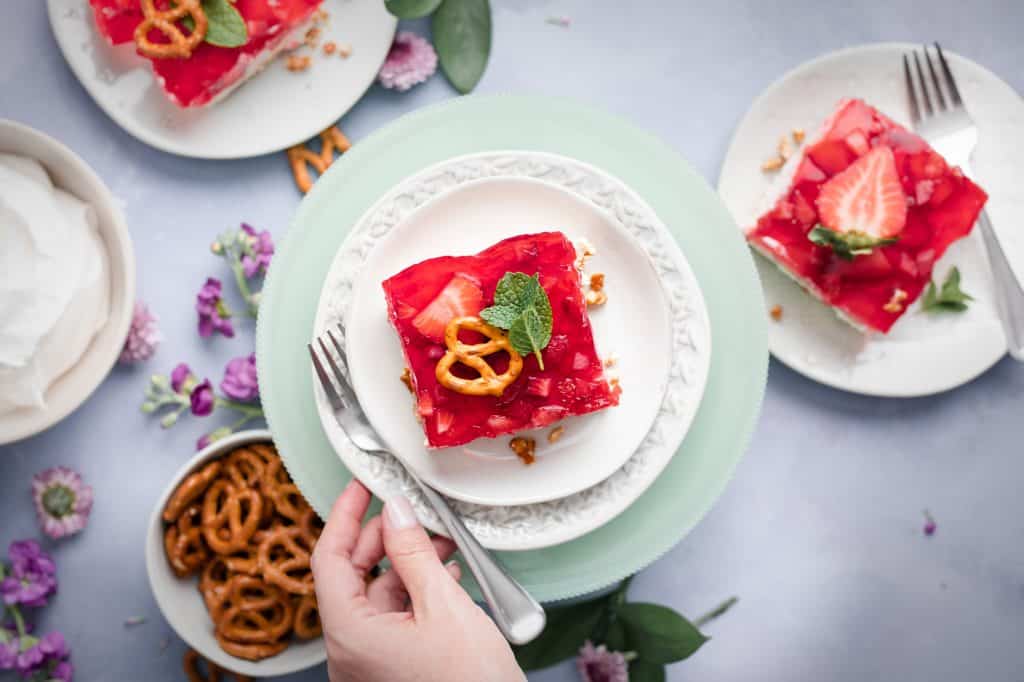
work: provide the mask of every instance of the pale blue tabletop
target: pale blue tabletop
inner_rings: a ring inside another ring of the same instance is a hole
[[[1018,506],[1024,471],[1024,366],[1005,359],[978,380],[946,395],[917,400],[881,400],[853,396],[814,384],[773,361],[761,422],[745,460],[718,505],[686,540],[636,579],[633,596],[665,603],[693,617],[735,593],[739,606],[706,628],[713,638],[694,658],[669,668],[671,680],[848,680],[1011,681],[1024,677],[1024,516]],[[4,0],[0,37],[0,114],[43,130],[69,145],[93,167],[123,201],[138,257],[138,294],[159,314],[166,341],[153,361],[137,369],[117,368],[88,402],[55,429],[0,450],[0,544],[38,534],[28,490],[31,474],[55,464],[75,467],[94,486],[97,503],[85,533],[51,547],[59,564],[60,594],[40,615],[44,628],[59,627],[69,638],[78,680],[181,680],[181,645],[158,612],[147,583],[142,550],[145,524],[154,500],[207,425],[188,419],[167,432],[137,410],[150,371],[167,371],[181,359],[217,380],[227,359],[252,349],[253,327],[245,323],[234,341],[203,342],[195,333],[194,295],[205,276],[225,270],[205,249],[214,235],[245,220],[281,236],[299,200],[283,154],[226,162],[189,160],[152,150],[125,133],[100,111],[71,74],[52,39],[43,0]],[[994,70],[1019,91],[1024,90],[1024,5],[1017,0],[985,2],[890,0],[871,12],[820,2],[621,2],[577,0],[495,0],[494,52],[479,92],[543,92],[574,96],[624,116],[666,140],[714,183],[731,132],[753,97],[785,71],[828,50],[866,42],[936,40]],[[341,122],[354,141],[416,107],[455,96],[441,76],[403,95],[375,87]],[[548,681],[578,679],[567,663],[530,678]],[[922,535],[922,508],[930,509],[939,525],[933,538]],[[568,29],[544,23],[550,14],[572,17]],[[289,679],[324,680],[322,668]],[[181,205],[198,206],[194,219],[182,220]],[[127,629],[123,620],[144,615],[146,624]]]

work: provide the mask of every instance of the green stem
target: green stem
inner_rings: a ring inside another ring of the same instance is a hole
[[[245,276],[243,268],[237,256],[231,259],[231,266],[237,286],[246,304],[246,313],[252,317],[256,317],[258,307],[253,304],[253,296],[249,287],[248,281]]]
[[[263,417],[264,413],[262,407],[257,404],[244,403],[216,396],[215,401],[215,405],[219,407],[231,409],[244,415],[247,421]]]
[[[12,605],[7,607],[7,610],[14,620],[19,637],[19,639],[25,636],[27,633],[24,619],[17,606]]]
[[[738,597],[733,596],[723,602],[715,608],[695,620],[693,624],[699,628],[711,621],[723,615],[735,605],[738,601]]]

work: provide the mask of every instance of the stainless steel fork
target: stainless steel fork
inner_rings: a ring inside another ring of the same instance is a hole
[[[978,129],[966,109],[954,76],[939,44],[934,44],[939,67],[938,71],[927,46],[922,47],[923,60],[927,67],[927,79],[918,52],[903,55],[903,67],[909,99],[912,122],[917,132],[941,155],[951,164],[960,167],[964,174],[974,179],[970,161],[978,139]],[[984,209],[979,215],[978,224],[994,279],[997,306],[1011,356],[1020,361],[1024,361],[1024,290],[1016,277]]]
[[[543,630],[546,620],[545,612],[541,606],[476,539],[444,498],[420,479],[412,468],[396,456],[409,475],[418,485],[436,512],[462,554],[464,560],[479,586],[493,618],[502,634],[513,644],[524,644],[534,639]],[[329,329],[326,334],[317,338],[320,353],[330,370],[329,374],[313,345],[308,345],[315,371],[332,407],[336,420],[354,444],[367,453],[385,456],[394,456],[369,422],[361,408],[348,378],[347,359],[343,346]],[[333,347],[334,354],[325,341],[325,335]],[[338,324],[338,331],[344,336],[344,329]]]

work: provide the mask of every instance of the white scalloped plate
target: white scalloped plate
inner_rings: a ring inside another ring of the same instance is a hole
[[[406,180],[372,207],[353,229],[335,258],[324,284],[314,325],[317,333],[345,318],[354,383],[374,425],[408,457],[408,443],[423,443],[408,394],[397,378],[403,368],[400,347],[386,320],[380,280],[423,258],[450,252],[471,253],[505,237],[557,227],[574,237],[574,225],[582,226],[599,251],[591,269],[607,272],[611,301],[593,315],[598,350],[617,354],[625,392],[620,407],[570,421],[563,446],[542,452],[536,465],[526,468],[509,455],[496,457],[507,445],[504,438],[487,445],[471,444],[472,452],[415,452],[417,470],[439,488],[488,503],[456,502],[472,530],[491,548],[525,550],[571,540],[614,518],[653,482],[678,448],[700,403],[710,361],[710,330],[699,287],[675,241],[646,204],[619,181],[594,168],[568,158],[532,152],[495,152],[457,158],[427,169]],[[439,530],[438,520],[396,460],[368,456],[352,447],[334,420],[324,395],[316,388],[317,406],[326,434],[346,466],[383,499],[399,491],[409,496],[426,524]],[[638,339],[637,328],[650,331],[650,339]],[[642,351],[631,353],[627,343]]]

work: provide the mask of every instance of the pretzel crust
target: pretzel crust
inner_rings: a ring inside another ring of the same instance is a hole
[[[435,374],[439,383],[449,389],[465,395],[498,396],[519,377],[523,367],[523,357],[512,348],[507,336],[499,329],[488,324],[478,317],[468,316],[451,319],[445,328],[445,343],[447,351],[437,364]],[[509,367],[499,375],[483,357],[504,351],[509,355]],[[470,330],[486,336],[489,340],[480,344],[467,344],[458,339],[461,330]],[[453,375],[451,369],[457,363],[461,363],[478,372],[480,376],[473,379],[467,379]]]
[[[143,13],[143,19],[134,31],[134,40],[138,50],[141,54],[155,59],[188,58],[204,39],[208,28],[208,20],[200,0],[175,0],[167,10],[157,10],[155,0],[140,0],[140,7]],[[195,27],[186,35],[177,24],[188,15],[191,19]],[[170,41],[165,43],[152,42],[149,37],[150,30],[157,30]]]

